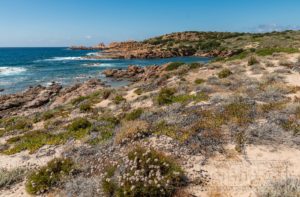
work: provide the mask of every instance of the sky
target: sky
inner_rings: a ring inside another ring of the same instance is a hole
[[[101,42],[108,43],[113,41],[136,40],[142,40],[150,37],[173,32],[196,30],[197,31],[227,31],[250,32],[259,32],[290,29],[300,29],[300,0],[0,0],[0,47],[28,47],[43,46],[47,47],[60,46],[83,45],[91,46]]]

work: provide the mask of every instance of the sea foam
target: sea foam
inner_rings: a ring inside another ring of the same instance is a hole
[[[0,67],[0,75],[16,75],[26,71],[26,69],[22,67]]]

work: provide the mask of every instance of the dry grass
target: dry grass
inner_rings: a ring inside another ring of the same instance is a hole
[[[135,121],[131,121],[123,122],[121,127],[119,131],[116,135],[115,139],[116,143],[120,144],[126,141],[135,139],[147,133],[149,128],[149,124],[148,123],[144,121],[140,121],[134,120]]]

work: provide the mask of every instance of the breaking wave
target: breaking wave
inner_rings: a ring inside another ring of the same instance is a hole
[[[26,69],[22,67],[0,67],[0,75],[16,75],[26,71]]]

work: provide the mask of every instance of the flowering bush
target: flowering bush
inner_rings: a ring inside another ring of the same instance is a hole
[[[103,180],[103,189],[107,194],[111,196],[138,197],[165,197],[172,196],[176,190],[183,182],[183,172],[181,168],[171,159],[162,154],[151,149],[146,149],[138,147],[128,153],[127,157],[124,158],[123,162],[114,169],[111,166]]]

